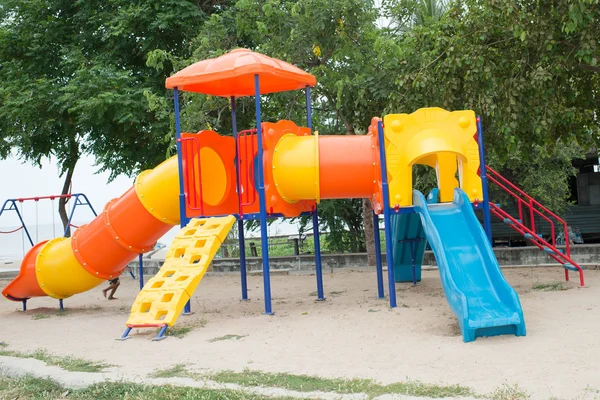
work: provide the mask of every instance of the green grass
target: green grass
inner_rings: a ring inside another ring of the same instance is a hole
[[[6,349],[6,345],[5,346],[0,347],[0,355],[21,358],[30,358],[42,361],[49,365],[57,366],[67,371],[80,372],[101,372],[113,365],[95,362],[71,356],[57,356],[49,354],[46,350],[40,349],[30,352],[23,352]]]
[[[197,399],[210,400],[262,400],[264,396],[249,394],[238,391],[215,389],[205,389],[185,387],[165,386],[153,386],[120,382],[107,382],[93,385],[86,388],[73,390],[65,388],[55,381],[48,379],[28,376],[16,378],[0,375],[0,399],[10,399],[51,400],[58,399],[91,400],[112,400],[117,399],[140,400],[193,400]],[[286,400],[290,398],[279,397],[274,400]]]
[[[248,335],[241,335],[231,334],[227,334],[227,335],[216,337],[209,340],[207,341],[213,343],[214,342],[228,340],[238,340],[243,338],[247,336]]]
[[[563,286],[562,282],[555,282],[551,283],[538,283],[533,285],[532,288],[533,290],[544,291],[559,291],[568,290],[568,288],[563,287]]]
[[[244,370],[243,372],[224,371],[207,376],[208,378],[217,382],[238,384],[242,386],[253,386],[276,387],[303,392],[318,391],[348,394],[355,393],[364,393],[371,397],[387,394],[399,394],[432,398],[468,396],[474,393],[471,389],[458,385],[451,385],[447,386],[426,384],[416,381],[411,381],[386,385],[381,385],[371,380],[365,379],[332,379],[303,375],[298,375],[283,373],[267,373],[259,371]]]
[[[50,318],[50,315],[46,314],[35,313],[32,317],[33,320],[37,320]]]
[[[199,328],[203,327],[207,324],[208,320],[204,319],[204,318],[194,322],[192,325],[182,326],[176,326],[168,328],[165,335],[178,338],[183,338],[195,328]]]
[[[153,378],[166,378],[179,377],[183,377],[198,378],[195,374],[190,373],[186,368],[185,364],[177,364],[169,368],[163,369],[159,369],[155,371],[151,374],[149,376]]]
[[[512,385],[503,384],[503,385],[490,394],[489,398],[493,400],[525,400],[531,398],[528,394],[516,384],[511,386]]]

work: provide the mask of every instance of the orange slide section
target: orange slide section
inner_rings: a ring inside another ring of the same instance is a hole
[[[137,254],[145,252],[153,248],[157,240],[179,221],[177,158],[173,157],[151,170],[142,172],[136,180],[136,184],[122,196],[108,203],[102,213],[91,222],[75,231],[72,238],[59,238],[37,244],[25,256],[18,276],[1,292],[5,297],[14,301],[26,300],[32,297],[46,296],[61,299],[92,289],[105,281],[119,276],[128,264]]]
[[[268,123],[263,124],[263,129],[267,134],[265,141],[265,187],[274,186],[281,199],[290,205],[286,208],[279,206],[274,209],[289,217],[298,215],[303,210],[298,206],[292,210],[289,206],[324,199],[361,198],[370,198],[376,206],[380,204],[381,194],[380,175],[381,177],[379,147],[376,131],[372,128],[367,135],[342,135],[324,136],[317,133],[311,136],[307,129],[298,127],[290,121],[280,121],[274,124]],[[267,194],[267,207],[276,197]],[[272,153],[272,160],[267,159]]]

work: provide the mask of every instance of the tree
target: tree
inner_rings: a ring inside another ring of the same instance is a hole
[[[165,63],[161,72],[146,65],[149,54],[159,50],[182,56],[188,51],[187,40],[202,22],[225,2],[199,2],[182,0],[129,2],[116,0],[108,1],[36,0],[29,1],[5,0],[0,11],[0,97],[0,157],[6,158],[14,148],[21,160],[39,164],[43,158],[55,156],[64,177],[63,194],[69,193],[73,172],[79,159],[86,153],[95,156],[99,171],[111,171],[111,178],[123,173],[131,175],[162,160],[172,141],[171,111],[164,85],[165,74],[173,71],[172,65]],[[59,210],[63,224],[67,224],[65,201],[61,198]]]
[[[385,69],[394,77],[388,110],[404,110],[422,106],[438,106],[448,109],[472,109],[481,114],[484,122],[487,158],[491,166],[508,175],[554,209],[563,211],[568,195],[567,177],[572,174],[571,159],[597,144],[600,130],[597,116],[599,111],[600,55],[600,9],[597,0],[569,0],[545,2],[527,2],[508,0],[483,1],[466,0],[454,3],[445,15],[436,22],[418,26],[400,35],[390,35],[393,41],[387,41]]]
[[[322,134],[364,134],[372,116],[382,114],[387,96],[386,86],[374,82],[387,79],[377,67],[379,33],[375,23],[378,13],[371,2],[360,0],[335,0],[331,1],[309,0],[294,1],[288,0],[241,0],[223,13],[213,15],[192,43],[194,55],[186,64],[205,58],[218,56],[235,47],[247,47],[287,61],[315,75],[319,83],[313,91],[313,126]],[[342,200],[332,202],[324,201],[320,209],[322,228],[335,231],[329,237],[332,242],[344,236],[337,244],[349,246],[345,250],[365,250],[365,234],[362,228],[356,226],[356,220],[364,220],[369,241],[367,248],[373,265],[375,261],[371,208],[368,202]],[[229,130],[227,113],[219,112],[227,107],[226,101],[186,94],[186,115],[191,119],[212,125],[219,124],[225,132]],[[283,93],[269,96],[264,103],[264,114],[273,119],[281,118],[292,119],[300,123],[305,120],[303,93]],[[255,105],[241,99],[240,104],[252,118]],[[254,121],[250,118],[242,122],[252,126]],[[336,247],[336,243],[329,243],[330,248]]]

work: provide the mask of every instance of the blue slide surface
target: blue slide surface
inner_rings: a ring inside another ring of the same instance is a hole
[[[525,337],[526,331],[521,305],[517,294],[504,278],[491,246],[467,196],[462,190],[457,188],[454,193],[453,203],[428,204],[422,192],[413,190],[413,203],[415,210],[419,215],[428,241],[436,257],[445,294],[451,308],[457,317],[464,341],[469,343],[478,337],[512,334]]]

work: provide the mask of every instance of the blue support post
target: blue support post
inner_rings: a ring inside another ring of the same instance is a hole
[[[140,253],[138,257],[139,263],[139,283],[140,291],[142,290],[144,285],[143,268],[143,255],[141,254]]]
[[[117,340],[122,341],[132,338],[128,336],[132,329],[131,327],[127,327],[125,331],[121,337],[116,339]]]
[[[23,312],[27,311],[27,300],[23,300],[22,302]]]
[[[395,282],[393,256],[392,236],[391,231],[391,213],[389,199],[389,191],[387,175],[387,170],[385,154],[383,125],[382,121],[378,121],[378,138],[380,154],[380,160],[382,176],[382,184],[383,200],[386,246],[386,257],[388,273],[389,299],[391,309],[397,306],[396,299]]]
[[[311,97],[311,93],[310,86],[306,86],[306,102],[307,120],[307,124],[308,128],[312,131],[312,112]]]
[[[176,142],[178,165],[178,176],[180,191],[179,197],[180,215],[180,225],[183,229],[187,224],[186,208],[185,193],[183,173],[182,155],[181,134],[180,116],[179,95],[178,88],[175,86],[174,91],[175,124],[176,130]],[[183,315],[191,314],[191,304],[189,300],[185,305]]]
[[[75,196],[75,200],[74,200],[68,220],[67,226],[65,228],[64,235],[62,236],[66,237],[68,232],[69,232],[72,220],[78,201],[78,196]]]
[[[479,150],[480,164],[480,177],[482,181],[483,199],[483,206],[484,228],[491,245],[493,245],[492,237],[491,224],[491,219],[489,203],[489,197],[485,156],[483,132],[481,118],[478,116],[476,120],[477,122],[477,129]]]
[[[97,216],[97,214],[91,203],[85,194],[81,193],[80,193],[76,195],[84,198],[86,202],[87,203],[82,203],[82,205],[88,205],[94,216]]]
[[[32,247],[34,246],[34,243],[31,237],[23,219],[21,214],[15,201],[15,200],[10,199],[12,200],[7,200],[3,206],[2,210],[0,212],[0,216],[2,213],[3,210],[4,212],[7,203],[12,201],[12,206],[7,210],[14,209],[14,212],[15,210],[20,221],[24,231]]]
[[[313,232],[316,273],[318,301],[322,301],[325,300],[323,289],[322,266],[321,258],[320,241],[319,230],[318,211],[316,207],[312,214]]]
[[[382,265],[381,248],[379,224],[379,218],[377,214],[373,212],[374,238],[375,243],[376,261],[377,284],[378,292],[378,298],[383,300],[384,296],[384,291],[383,274]]]
[[[244,301],[248,300],[247,277],[246,259],[245,250],[244,225],[242,219],[238,219],[238,234],[240,253],[240,272],[241,284],[242,300]]]
[[[240,216],[238,220],[238,235],[240,254],[240,274],[241,284],[242,300],[248,300],[247,281],[247,272],[245,250],[244,228],[241,201],[241,195],[240,176],[238,159],[240,156],[238,153],[238,133],[237,128],[236,105],[236,101],[234,95],[231,98],[232,122],[232,130],[236,145],[236,160],[235,165],[238,196],[238,201]]]
[[[313,230],[314,248],[316,271],[318,301],[322,301],[325,300],[323,288],[322,269],[322,263],[320,245],[320,243],[318,213],[318,209],[315,205],[315,209],[312,213]],[[312,116],[311,93],[310,85],[305,87],[306,100],[307,125],[312,133]]]
[[[168,325],[164,325],[159,331],[156,337],[153,338],[152,341],[158,341],[162,340],[166,338],[165,333],[168,327]]]
[[[410,244],[411,259],[412,271],[413,285],[415,285],[417,284],[416,273],[415,261],[414,250],[414,241],[411,241]]]
[[[263,147],[261,120],[260,87],[260,78],[258,74],[255,75],[255,93],[256,115],[257,136],[258,144],[258,174],[259,186],[258,190],[259,194],[260,218],[261,243],[263,271],[264,296],[265,308],[265,314],[269,315],[273,314],[271,306],[271,293],[270,278],[268,244],[267,217],[265,190],[264,184]]]
[[[64,308],[63,299],[59,299],[59,307],[61,312],[65,311],[64,310]]]

